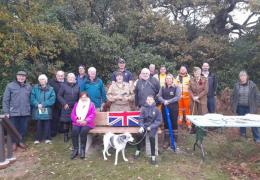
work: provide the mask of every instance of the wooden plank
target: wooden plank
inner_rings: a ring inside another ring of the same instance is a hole
[[[105,112],[96,112],[96,117],[94,123],[95,121],[96,126],[102,126],[107,125],[107,114],[109,113]]]
[[[88,133],[93,133],[94,135],[94,133],[98,134],[102,134],[110,132],[115,133],[123,133],[127,132],[132,133],[138,133],[139,127],[111,127],[105,126],[101,127],[99,126],[89,131],[91,132]],[[158,129],[158,134],[161,134],[162,132],[162,130],[160,129]]]

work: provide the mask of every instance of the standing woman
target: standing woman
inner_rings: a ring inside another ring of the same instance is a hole
[[[74,106],[71,114],[72,124],[72,138],[73,150],[71,155],[71,159],[73,159],[78,155],[79,145],[79,135],[80,137],[81,145],[80,154],[80,158],[83,159],[85,158],[85,150],[87,138],[87,135],[90,129],[94,128],[94,121],[96,114],[95,106],[94,105],[91,101],[86,92],[82,92],[80,95],[80,98],[78,102],[76,102]]]
[[[159,101],[163,104],[162,109],[162,111],[164,123],[164,148],[168,148],[170,142],[169,135],[169,129],[167,121],[167,117],[165,111],[165,106],[167,106],[169,110],[172,127],[172,128],[174,132],[175,140],[177,140],[178,124],[177,122],[178,118],[178,101],[181,95],[181,92],[179,87],[174,84],[174,78],[172,74],[167,74],[166,78],[165,79],[165,86],[161,87],[161,88],[158,94]]]
[[[71,115],[70,117],[74,104],[78,101],[79,97],[80,89],[78,85],[76,83],[76,77],[73,73],[69,73],[67,76],[67,81],[62,84],[60,89],[58,93],[58,99],[59,101],[62,105],[61,115],[60,120],[63,125],[64,137],[64,142],[67,142],[68,140],[68,135],[71,122]]]
[[[133,101],[134,97],[133,95],[133,91],[128,82],[123,82],[123,75],[120,71],[115,74],[116,78],[116,82],[111,84],[111,85],[108,90],[107,94],[108,100],[112,103],[110,109],[110,111],[129,111],[131,110],[130,105],[130,101]]]
[[[207,78],[201,75],[201,69],[198,67],[194,67],[193,72],[193,76],[190,81],[190,89],[189,89],[191,100],[191,111],[192,115],[203,115],[207,113],[208,112],[207,105],[207,99],[208,87],[208,83]],[[192,127],[191,133],[195,133],[195,128],[193,124]]]
[[[241,71],[239,74],[239,82],[237,82],[234,86],[232,98],[232,101],[233,111],[242,116],[249,113],[254,114],[256,113],[257,105],[257,99],[259,96],[259,92],[255,83],[250,80],[249,81],[248,75],[246,71]],[[260,137],[259,132],[257,127],[252,127],[252,132],[254,140],[256,143],[260,143]],[[246,128],[241,126],[240,131],[240,136],[246,138]]]
[[[45,74],[41,74],[38,78],[39,84],[35,85],[32,90],[31,95],[31,104],[33,108],[33,114],[32,118],[37,121],[36,137],[35,138],[34,144],[39,144],[41,140],[45,140],[46,145],[51,143],[51,141],[50,122],[52,118],[52,106],[54,105],[56,96],[53,88],[47,84],[48,80],[47,76]]]

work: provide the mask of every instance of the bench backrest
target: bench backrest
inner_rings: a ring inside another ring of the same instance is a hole
[[[108,113],[106,112],[96,112],[95,125],[98,126],[108,126],[107,119],[107,117]]]

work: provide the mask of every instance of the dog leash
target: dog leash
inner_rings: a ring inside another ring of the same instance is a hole
[[[137,145],[143,141],[146,136],[147,132],[147,130],[146,130],[143,137],[141,138],[142,139],[135,143],[128,142],[129,144],[134,146]]]

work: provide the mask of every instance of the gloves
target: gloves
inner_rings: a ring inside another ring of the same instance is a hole
[[[147,131],[150,131],[151,129],[150,125],[148,128],[147,126]]]
[[[168,105],[169,103],[166,99],[164,102],[164,105]]]
[[[143,133],[144,132],[144,128],[142,127],[140,127],[138,131],[139,133]]]

